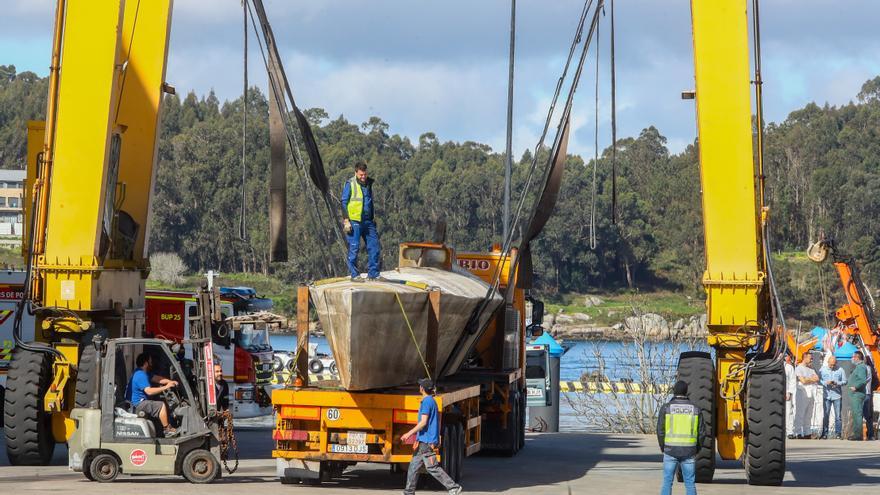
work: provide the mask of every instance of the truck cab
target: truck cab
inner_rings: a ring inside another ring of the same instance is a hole
[[[265,322],[248,319],[249,306],[246,302],[255,298],[243,298],[232,292],[222,292],[221,305],[222,320],[215,325],[211,332],[215,355],[222,368],[223,376],[229,386],[230,410],[235,418],[247,418],[272,414],[269,386],[273,375],[273,352],[269,339],[269,325]],[[148,290],[146,294],[146,336],[180,342],[190,337],[190,323],[199,315],[195,294],[187,292]],[[241,288],[235,288],[239,293]]]

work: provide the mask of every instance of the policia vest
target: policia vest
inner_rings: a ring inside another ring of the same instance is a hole
[[[662,444],[664,453],[680,459],[692,457],[699,451],[700,409],[685,399],[676,398],[663,406],[663,433]]]
[[[363,209],[364,205],[364,195],[362,187],[355,177],[352,177],[349,181],[351,195],[347,207],[347,211],[349,220],[359,222],[362,220]]]

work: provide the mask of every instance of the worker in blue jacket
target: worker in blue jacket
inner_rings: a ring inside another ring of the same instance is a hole
[[[374,205],[372,188],[374,180],[368,177],[366,162],[360,161],[355,164],[355,175],[345,183],[341,200],[344,219],[343,223],[348,242],[348,265],[352,279],[357,279],[361,276],[357,266],[357,260],[360,248],[361,238],[365,242],[368,255],[368,279],[378,279],[380,275],[380,254],[381,248],[377,229],[374,217]]]

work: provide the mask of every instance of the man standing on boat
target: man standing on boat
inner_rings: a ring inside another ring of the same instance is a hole
[[[357,260],[360,249],[361,239],[364,239],[368,256],[368,279],[374,280],[379,278],[380,253],[381,249],[377,228],[374,219],[374,205],[372,189],[374,180],[368,177],[367,164],[362,161],[355,163],[355,175],[346,182],[343,189],[342,197],[343,223],[348,242],[348,265],[352,279],[357,279],[361,276],[357,266]]]

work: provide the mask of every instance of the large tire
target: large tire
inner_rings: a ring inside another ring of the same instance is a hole
[[[465,442],[464,425],[460,422],[455,425],[457,444],[455,464],[456,477],[453,479],[458,483],[460,483],[463,477],[463,466],[465,455]]]
[[[84,345],[79,359],[79,363],[77,367],[76,380],[75,407],[80,408],[88,408],[93,400],[96,387],[100,380],[98,379],[96,366],[97,352],[93,344],[89,344]]]
[[[527,401],[527,397],[524,391],[520,391],[520,406],[519,410],[520,414],[520,420],[518,433],[519,439],[519,450],[522,450],[525,446],[525,435],[527,419],[527,409],[526,405]]]
[[[756,366],[747,378],[746,431],[746,446],[744,459],[748,482],[752,485],[781,486],[785,472],[785,380],[783,367],[781,361],[770,365],[759,360]]]
[[[457,445],[454,422],[451,420],[443,422],[441,442],[441,467],[449,476],[454,478],[454,471],[455,456],[454,452]]]
[[[8,369],[4,409],[4,425],[7,453],[11,465],[48,465],[54,453],[55,442],[51,427],[51,414],[45,411],[43,405],[44,397],[52,381],[52,356],[45,352],[36,352],[28,351],[21,347],[16,347],[13,351]],[[44,346],[44,344],[30,344]]]
[[[703,436],[699,451],[695,457],[696,483],[709,483],[713,480],[716,464],[715,431],[715,408],[716,382],[714,365],[710,354],[705,352],[690,351],[680,354],[678,369],[678,379],[688,383],[688,399],[695,405],[700,408]]]

